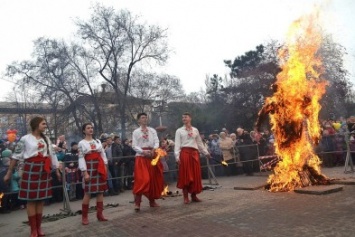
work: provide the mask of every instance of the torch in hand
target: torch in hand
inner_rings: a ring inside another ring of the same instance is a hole
[[[168,153],[164,150],[160,148],[156,148],[158,149],[155,149],[155,154],[156,154],[154,158],[152,159],[151,164],[152,166],[156,166],[160,158],[166,156],[167,154]]]

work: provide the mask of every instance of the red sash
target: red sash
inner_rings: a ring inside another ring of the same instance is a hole
[[[104,162],[104,161],[101,156],[100,153],[96,152],[94,152],[85,155],[85,159],[86,161],[91,160],[98,160],[98,172],[105,180],[107,177],[107,173],[106,168]]]
[[[32,157],[28,159],[26,159],[26,161],[31,162],[44,162],[44,168],[45,172],[50,173],[51,171],[51,161],[49,157],[47,156],[43,156],[43,154],[39,152],[37,156]]]
[[[154,148],[148,147],[143,147],[142,150],[152,150]]]

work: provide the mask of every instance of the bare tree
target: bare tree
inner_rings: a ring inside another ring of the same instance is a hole
[[[78,32],[89,48],[90,46],[97,63],[97,69],[101,76],[113,89],[116,95],[115,99],[120,120],[122,134],[124,135],[126,130],[127,110],[127,96],[128,98],[132,72],[137,65],[144,62],[153,62],[161,64],[166,62],[168,54],[166,30],[154,25],[149,25],[140,23],[138,17],[134,16],[127,10],[121,10],[117,12],[112,8],[96,5],[90,19],[87,21],[78,20],[77,25],[79,29]]]
[[[50,96],[54,93],[60,93],[64,95],[73,109],[69,112],[73,116],[77,128],[80,130],[80,123],[77,111],[76,99],[80,96],[80,92],[83,90],[82,83],[75,74],[70,66],[69,61],[65,55],[66,46],[64,42],[57,42],[59,41],[43,38],[39,38],[34,44],[33,60],[29,60],[20,62],[15,62],[8,66],[7,71],[7,76],[15,79],[20,84],[41,94]]]
[[[339,44],[334,41],[331,35],[324,35],[322,40],[322,44],[319,52],[321,56],[322,60],[322,64],[324,68],[322,78],[328,81],[327,91],[321,102],[322,106],[321,116],[324,118],[329,118],[329,116],[343,116],[347,114],[346,107],[346,99],[350,96],[352,96],[351,89],[352,84],[349,79],[349,75],[348,71],[344,68],[344,55],[347,53],[345,48]]]
[[[101,106],[105,103],[102,101],[100,101],[101,97],[97,90],[94,89],[96,80],[98,75],[95,67],[96,61],[94,58],[94,56],[83,47],[73,43],[70,47],[66,47],[65,54],[66,57],[70,66],[75,72],[76,77],[81,78],[78,80],[84,84],[80,85],[87,89],[83,91],[78,90],[78,94],[87,98],[87,103],[81,104],[83,110],[82,112],[86,113],[94,124],[99,133],[103,133],[102,111]],[[93,105],[93,110],[89,108]]]

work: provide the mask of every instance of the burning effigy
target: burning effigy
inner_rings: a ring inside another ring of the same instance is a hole
[[[280,160],[273,170],[273,174],[269,176],[268,183],[269,190],[273,192],[282,191],[291,191],[296,188],[319,184],[324,184],[329,183],[329,179],[322,175],[320,168],[321,161],[314,151],[314,146],[317,145],[320,139],[321,129],[318,118],[319,113],[321,106],[319,102],[326,91],[327,82],[322,77],[322,62],[319,51],[322,40],[321,30],[318,24],[318,13],[305,16],[292,23],[287,34],[287,40],[284,46],[278,53],[281,64],[282,71],[277,75],[277,81],[272,85],[273,95],[265,99],[265,103],[259,114],[258,120],[255,128],[260,129],[262,123],[269,115],[271,127],[275,137],[275,152]]]

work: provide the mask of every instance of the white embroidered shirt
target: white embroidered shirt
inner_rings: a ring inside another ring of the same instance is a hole
[[[106,165],[108,162],[105,152],[100,141],[96,139],[94,139],[90,141],[83,139],[78,144],[78,149],[79,153],[78,157],[79,169],[82,171],[86,171],[87,169],[86,163],[85,160],[85,155],[88,154],[95,152],[99,152],[101,157]]]
[[[193,129],[189,130],[184,126],[178,129],[177,130],[175,136],[175,143],[174,152],[176,160],[177,161],[179,161],[180,157],[181,148],[186,147],[194,148],[198,150],[205,155],[209,154],[208,150],[207,149],[204,145],[200,136],[198,129],[193,127],[191,128]]]
[[[23,136],[17,144],[14,151],[12,158],[18,160],[28,159],[37,156],[40,152],[44,157],[48,156],[51,160],[51,164],[53,169],[57,168],[59,167],[58,160],[53,149],[53,147],[50,141],[50,139],[46,138],[47,141],[49,146],[49,148],[47,151],[47,145],[43,138],[38,139],[34,136],[32,134],[28,134],[24,136]],[[49,153],[48,155],[48,151],[49,149]]]
[[[147,127],[147,130],[142,129],[142,127],[140,127],[133,131],[132,140],[132,147],[136,152],[136,156],[141,156],[143,152],[143,148],[153,148],[155,149],[159,147],[159,141],[156,130],[150,127]]]

